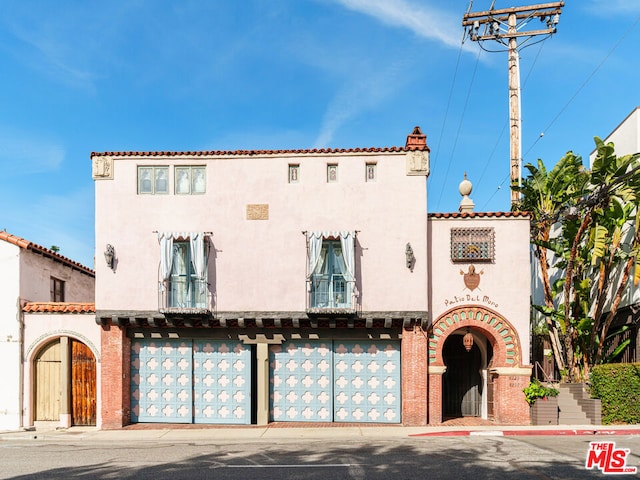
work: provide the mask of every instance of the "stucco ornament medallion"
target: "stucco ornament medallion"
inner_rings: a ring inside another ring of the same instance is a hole
[[[428,176],[430,171],[429,164],[429,152],[425,150],[417,150],[408,152],[406,157],[407,161],[406,165],[407,171],[407,175]]]
[[[113,180],[113,159],[110,157],[94,157],[92,160],[92,178],[95,180],[104,179]]]
[[[470,265],[466,273],[462,270],[460,270],[460,274],[463,275],[464,283],[467,288],[472,291],[478,288],[480,282],[481,276],[484,272],[480,271],[478,274],[476,271],[474,265]]]

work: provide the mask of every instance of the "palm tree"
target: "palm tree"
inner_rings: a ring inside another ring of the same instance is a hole
[[[558,315],[552,315],[556,310],[555,300],[556,296],[550,277],[548,250],[557,251],[557,244],[552,237],[552,231],[557,225],[561,216],[570,212],[584,180],[581,158],[569,151],[554,167],[551,171],[547,170],[542,160],[538,160],[537,166],[530,164],[524,165],[529,174],[517,189],[521,194],[521,201],[512,207],[516,210],[531,212],[531,236],[535,255],[539,263],[545,302],[544,315],[556,364],[561,373],[566,370],[564,350],[560,341],[559,330],[566,331],[565,326]]]
[[[532,212],[532,240],[539,262],[546,304],[538,309],[545,313],[555,360],[565,380],[578,381],[588,379],[591,366],[602,361],[608,332],[620,304],[634,266],[634,283],[640,281],[640,270],[636,261],[640,248],[640,232],[638,228],[640,197],[640,167],[636,165],[640,154],[616,157],[612,143],[606,145],[596,137],[597,155],[591,171],[584,170],[580,158],[568,152],[549,173],[540,160],[537,167],[526,165],[529,173],[520,190],[523,196],[518,208]],[[552,283],[550,271],[555,275],[562,273],[561,278]],[[559,331],[563,334],[565,340],[561,345]],[[548,249],[554,254],[549,258]]]

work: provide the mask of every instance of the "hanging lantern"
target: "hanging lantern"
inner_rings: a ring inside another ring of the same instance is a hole
[[[463,344],[467,352],[469,352],[470,351],[472,347],[474,342],[473,336],[470,332],[468,327],[467,329],[467,333],[464,335],[463,340]]]

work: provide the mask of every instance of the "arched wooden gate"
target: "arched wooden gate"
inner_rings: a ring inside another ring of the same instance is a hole
[[[45,345],[37,355],[34,362],[35,369],[34,392],[34,421],[59,421],[62,415],[71,414],[71,425],[83,426],[96,425],[97,388],[96,383],[96,362],[94,354],[88,346],[77,340],[67,337],[60,337]]]

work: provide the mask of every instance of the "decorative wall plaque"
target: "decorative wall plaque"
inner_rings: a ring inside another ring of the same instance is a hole
[[[429,162],[429,152],[425,150],[415,150],[407,153],[406,158],[406,175],[424,176],[428,176],[430,171]]]
[[[109,157],[96,157],[92,159],[92,177],[94,180],[101,179],[113,179],[113,159]]]
[[[269,220],[269,204],[248,204],[246,207],[246,220]]]

